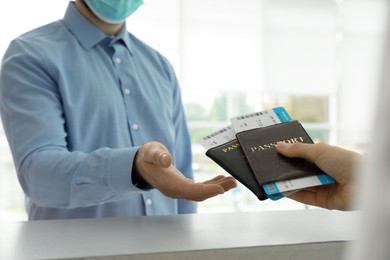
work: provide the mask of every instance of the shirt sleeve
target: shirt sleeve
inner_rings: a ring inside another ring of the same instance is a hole
[[[39,48],[27,47],[19,41],[13,41],[4,56],[0,77],[0,108],[3,125],[10,146],[19,180],[24,192],[36,205],[44,207],[71,208],[88,206],[125,199],[140,190],[131,184],[131,172],[134,156],[139,147],[112,149],[105,147],[87,152],[73,151],[69,149],[67,142],[66,120],[61,103],[61,94],[52,76],[42,67],[44,55],[39,55]]]

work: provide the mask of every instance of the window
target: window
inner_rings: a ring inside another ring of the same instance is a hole
[[[264,94],[263,102],[265,109],[281,106],[287,110],[293,119],[299,120],[302,123],[312,139],[315,143],[322,142],[328,143],[333,141],[331,137],[333,136],[332,128],[330,122],[333,121],[330,106],[332,106],[331,97],[325,95],[325,96],[287,95],[279,95],[275,96]]]

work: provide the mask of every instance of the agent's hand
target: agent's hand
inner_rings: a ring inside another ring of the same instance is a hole
[[[306,159],[313,162],[322,170],[335,179],[336,183],[334,184],[318,186],[302,190],[289,196],[288,197],[299,202],[328,209],[351,210],[351,205],[354,200],[356,184],[356,167],[359,166],[362,156],[357,153],[334,146],[321,143],[317,144],[310,144],[296,143],[292,144],[282,143],[277,143],[277,150],[283,155],[289,157],[297,157]]]
[[[217,176],[214,178],[205,182],[197,183],[185,177],[177,168],[172,165],[172,156],[163,144],[156,142],[149,142],[140,147],[140,148],[135,159],[135,166],[141,176],[152,186],[157,189],[165,195],[172,198],[184,199],[196,201],[201,201],[223,193],[237,186],[237,182],[233,177]]]

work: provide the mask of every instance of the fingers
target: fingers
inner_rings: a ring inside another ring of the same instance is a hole
[[[225,192],[224,188],[220,185],[213,183],[204,184],[202,183],[196,183],[186,178],[171,178],[171,185],[162,187],[159,190],[165,195],[172,198],[181,199],[185,199],[195,201],[202,201],[207,199],[224,193]]]
[[[217,176],[212,179],[202,182],[196,183],[191,180],[184,177],[184,176],[175,175],[171,176],[169,185],[165,185],[160,186],[159,190],[165,195],[169,197],[180,199],[184,199],[196,201],[202,201],[215,196],[222,194],[227,191],[237,186],[237,182],[233,177]]]
[[[215,184],[211,184],[193,183],[193,188],[192,186],[191,192],[187,192],[182,196],[186,199],[197,201],[203,201],[212,197],[214,197],[218,195],[224,194],[225,190],[224,189],[221,185]]]
[[[310,161],[317,165],[321,169],[332,176],[338,175],[341,168],[339,167],[334,167],[341,162],[340,161],[344,164],[344,160],[341,160],[344,156],[342,149],[323,143],[314,144],[300,143],[289,144],[287,143],[279,142],[276,148],[281,154],[287,157],[294,158],[302,158]]]
[[[316,193],[311,191],[303,190],[301,191],[300,191],[288,196],[288,198],[292,199],[301,203],[308,205],[318,206],[321,207],[326,208],[326,205],[321,204],[321,206],[318,202],[318,197]]]
[[[225,192],[233,188],[237,187],[237,181],[232,177],[225,177],[225,178],[218,181],[217,184],[221,186],[224,190]]]
[[[198,201],[202,201],[215,196],[222,194],[227,191],[237,186],[237,183],[235,179],[231,177],[217,176],[217,177],[205,182],[201,183],[193,183],[193,188],[191,194],[189,193],[186,194],[187,198],[193,200]]]
[[[221,180],[222,179],[226,177],[222,175],[219,175],[209,180],[203,182],[204,184],[211,183],[215,181]]]
[[[232,176],[226,177],[222,175],[219,175],[210,180],[203,182],[203,184],[216,184],[221,186],[224,190],[225,191],[227,191],[237,186],[237,182]]]
[[[330,149],[333,149],[329,145],[322,143],[317,144],[295,143],[291,144],[283,142],[279,142],[276,147],[278,151],[279,152],[285,156],[290,157],[297,157],[306,159],[311,161],[315,161],[319,156]]]
[[[328,174],[336,179],[336,181],[342,184],[347,184],[354,175],[355,168],[357,167],[361,159],[361,155],[351,151],[343,149],[339,147],[333,146],[323,143],[314,144],[296,143],[292,144],[282,143],[277,143],[277,151],[288,157],[297,157],[306,159],[311,161]]]

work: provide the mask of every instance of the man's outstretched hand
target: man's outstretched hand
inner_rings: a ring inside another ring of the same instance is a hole
[[[135,159],[135,166],[139,174],[152,186],[157,189],[165,195],[172,198],[192,200],[195,201],[202,201],[223,193],[237,186],[236,180],[232,177],[228,177],[220,175],[213,178],[207,181],[195,183],[194,181],[185,177],[177,168],[172,165],[172,156],[163,144],[156,142],[149,142],[140,147],[140,148]]]

